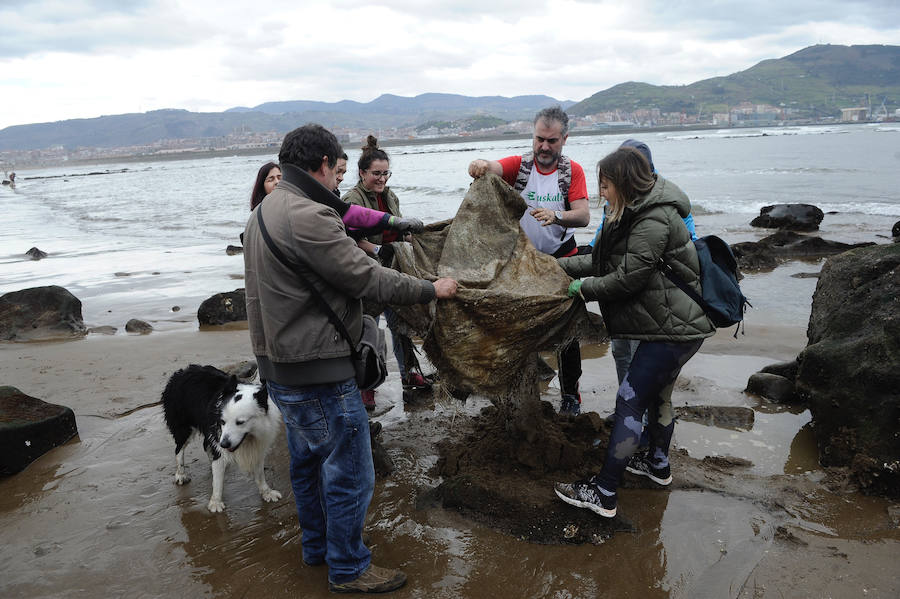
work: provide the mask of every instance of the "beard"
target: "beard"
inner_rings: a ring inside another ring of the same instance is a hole
[[[548,151],[546,152],[540,152],[535,154],[535,160],[542,168],[549,168],[554,166],[562,155],[558,152]]]

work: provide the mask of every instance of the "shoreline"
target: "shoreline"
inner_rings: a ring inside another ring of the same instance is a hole
[[[51,168],[68,165],[85,166],[112,163],[161,162],[237,156],[251,156],[278,155],[279,145],[273,145],[267,148],[252,148],[201,150],[159,154],[128,154],[98,158],[63,160],[36,165],[22,164],[16,167],[17,171]],[[577,137],[601,136],[639,133],[681,132],[729,130],[777,129],[783,127],[819,127],[837,125],[868,125],[872,123],[810,123],[744,127],[729,125],[705,125],[642,127],[615,127],[592,130],[570,130],[569,137]],[[470,142],[474,143],[505,140],[531,139],[531,134],[495,134],[480,136],[442,136],[431,138],[389,139],[379,140],[379,144],[384,147],[439,145]],[[345,148],[362,142],[362,141],[344,143]],[[40,177],[21,177],[21,181]]]

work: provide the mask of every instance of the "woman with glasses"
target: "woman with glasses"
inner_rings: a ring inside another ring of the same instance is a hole
[[[399,200],[387,184],[391,176],[390,160],[386,152],[377,146],[377,139],[369,134],[358,162],[359,180],[355,187],[345,194],[341,199],[352,204],[385,212],[400,218]],[[397,360],[404,389],[419,388],[426,388],[430,386],[421,372],[409,372],[410,369],[418,365],[414,354],[411,339],[397,331],[397,317],[389,308],[384,311],[388,326],[391,331],[394,353]],[[402,240],[401,234],[395,231],[386,230],[381,233],[370,235],[365,239],[375,247],[365,246],[366,250],[379,256],[383,245]],[[367,409],[371,410],[375,408],[374,391],[363,391],[362,396]]]
[[[329,200],[328,205],[336,210],[347,228],[348,235],[359,242],[367,235],[387,230],[397,233],[420,233],[424,227],[423,223],[417,219],[406,219],[382,211],[370,209],[362,206],[350,204],[335,196],[333,200]],[[259,169],[251,194],[250,207],[251,211],[271,192],[282,178],[282,173],[278,165],[273,162],[268,162]],[[368,242],[362,241],[360,245],[365,250],[371,252],[371,244],[364,246]]]

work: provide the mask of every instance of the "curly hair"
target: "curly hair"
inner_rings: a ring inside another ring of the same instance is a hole
[[[322,162],[323,157],[326,157],[330,168],[334,168],[338,157],[344,152],[335,135],[319,124],[309,123],[288,133],[285,137],[279,153],[279,162],[283,164],[292,164],[304,170],[312,172],[318,170]]]
[[[567,134],[569,125],[569,120],[568,116],[558,104],[557,106],[541,109],[535,116],[533,124],[537,124],[539,120],[543,120],[549,123],[556,121],[562,125],[560,134],[564,137]]]

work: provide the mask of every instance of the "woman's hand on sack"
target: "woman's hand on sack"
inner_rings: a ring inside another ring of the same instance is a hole
[[[581,287],[584,281],[577,279],[571,282],[568,287],[567,292],[568,297],[574,297],[579,296],[584,302],[585,298],[581,292]]]
[[[458,287],[457,281],[451,278],[444,277],[436,280],[433,284],[435,289],[436,297],[439,299],[450,299],[456,295]]]

